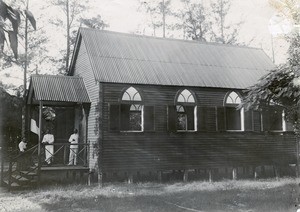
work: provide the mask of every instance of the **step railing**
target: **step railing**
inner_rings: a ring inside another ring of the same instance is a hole
[[[77,163],[72,166],[88,166],[88,157],[89,145],[85,143],[74,144],[66,143],[53,143],[55,144],[40,145],[40,158],[38,152],[39,147],[38,144],[23,152],[20,152],[16,150],[6,154],[6,158],[2,157],[1,164],[1,185],[6,184],[10,191],[13,181],[13,176],[18,176],[23,177],[19,174],[22,170],[23,175],[28,175],[34,172],[37,176],[39,182],[40,176],[41,167],[45,166],[46,152],[53,162],[52,165],[59,166],[65,166],[70,164],[70,153],[74,153]],[[47,146],[53,147],[53,152],[48,149]],[[19,179],[14,179],[15,180]]]
[[[14,180],[18,180],[18,178],[21,178],[20,174],[20,170],[21,171],[25,170],[27,172],[28,170],[28,173],[33,172],[37,169],[37,165],[35,164],[34,163],[34,158],[37,158],[37,155],[38,145],[36,145],[23,152],[20,152],[16,150],[9,153],[5,159],[3,160],[3,164],[1,168],[1,182],[3,186],[4,183],[8,186],[8,190],[10,190],[13,182],[13,176],[20,176]],[[7,165],[8,162],[8,167]]]

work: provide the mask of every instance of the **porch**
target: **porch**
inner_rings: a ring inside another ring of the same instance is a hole
[[[84,175],[87,175],[89,170],[88,163],[88,157],[89,145],[87,144],[77,144],[78,150],[75,154],[77,161],[77,165],[69,165],[70,162],[69,157],[70,151],[73,151],[69,143],[56,143],[52,145],[54,149],[53,154],[49,153],[53,161],[50,167],[47,163],[44,163],[47,150],[45,146],[41,146],[41,153],[39,156],[38,153],[39,145],[36,145],[21,153],[14,151],[6,155],[1,153],[1,186],[6,186],[8,190],[20,188],[29,188],[39,186],[42,184],[61,183],[84,183]]]
[[[7,184],[9,188],[13,186],[25,185],[40,185],[47,182],[48,176],[52,175],[52,181],[56,180],[60,181],[64,180],[68,181],[68,175],[81,175],[88,172],[88,166],[89,144],[87,138],[87,124],[90,105],[90,100],[82,78],[74,76],[68,76],[32,75],[30,80],[29,89],[26,97],[25,138],[27,142],[27,148],[25,152],[21,153],[17,150],[12,151],[3,158],[1,168],[2,172],[1,180],[2,184]],[[45,145],[41,143],[46,133],[52,134],[54,138],[54,143]],[[78,132],[78,144],[72,143],[72,149],[68,138],[72,135],[75,128]],[[71,157],[69,158],[70,153],[74,153],[77,161],[74,161],[74,165],[69,166]],[[46,156],[51,160],[51,167],[45,162]]]

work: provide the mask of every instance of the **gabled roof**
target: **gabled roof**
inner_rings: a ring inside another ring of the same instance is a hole
[[[98,30],[84,28],[80,28],[79,33],[77,50],[80,45],[84,45],[96,80],[102,82],[138,84],[167,85],[209,87],[234,88],[243,89],[254,84],[269,70],[274,69],[274,65],[268,56],[260,49],[228,45],[212,43],[160,38]],[[76,53],[75,56],[73,63],[76,61]]]
[[[33,97],[34,95],[34,99],[40,101],[52,101],[58,102],[81,103],[90,103],[90,100],[82,78],[77,76],[72,76],[50,75],[32,75],[31,77],[29,89],[29,95],[27,96]]]

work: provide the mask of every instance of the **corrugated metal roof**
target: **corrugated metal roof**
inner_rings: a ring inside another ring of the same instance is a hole
[[[104,82],[163,85],[191,86],[210,87],[237,88],[245,88],[256,83],[259,78],[265,74],[267,70],[273,69],[275,66],[265,53],[260,49],[219,44],[173,39],[168,39],[98,30],[82,28],[79,31],[87,50],[96,80]]]
[[[77,76],[71,76],[49,75],[31,75],[31,84],[36,100],[50,101],[67,102],[86,103],[90,103],[90,100],[82,78]]]

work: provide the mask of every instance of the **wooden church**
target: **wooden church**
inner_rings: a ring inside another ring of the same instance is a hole
[[[272,171],[277,176],[287,173],[297,165],[297,145],[290,123],[286,122],[283,109],[274,105],[263,111],[248,111],[236,108],[243,100],[245,89],[254,84],[270,70],[276,68],[270,59],[261,49],[211,43],[152,37],[99,30],[80,28],[78,34],[68,76],[32,75],[27,100],[28,115],[27,120],[28,130],[34,114],[39,114],[39,139],[41,140],[47,121],[43,120],[43,108],[51,106],[57,115],[51,125],[55,139],[54,150],[65,152],[57,157],[64,162],[56,163],[67,165],[68,139],[74,128],[79,129],[79,151],[78,155],[81,159],[78,165],[88,171],[91,178],[101,182],[116,178],[131,181],[150,178],[165,179],[173,173],[177,173],[186,181],[200,174],[210,180],[229,177],[234,179],[247,176],[257,176],[258,169],[262,172],[267,171],[265,167],[273,167]],[[38,154],[43,155],[41,146]]]

